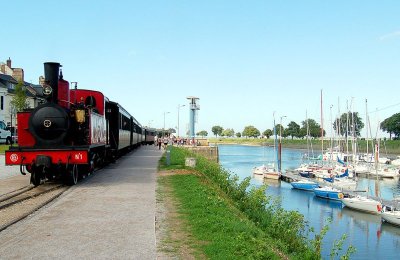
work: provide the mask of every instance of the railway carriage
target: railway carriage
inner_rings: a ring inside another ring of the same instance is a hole
[[[43,88],[43,93],[46,97],[47,102],[38,106],[34,109],[21,112],[17,114],[19,143],[16,147],[11,147],[5,153],[6,165],[19,165],[21,173],[25,175],[27,170],[31,175],[31,183],[36,186],[46,179],[62,179],[69,185],[76,184],[80,176],[91,173],[96,167],[108,162],[113,161],[121,154],[141,144],[145,138],[145,132],[140,123],[119,104],[110,100],[99,91],[80,89],[69,89],[69,82],[64,80],[59,63],[48,62],[44,64],[45,74],[45,84]]]

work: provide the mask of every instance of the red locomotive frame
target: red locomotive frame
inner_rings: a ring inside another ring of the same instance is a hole
[[[19,142],[18,147],[12,146],[5,153],[5,159],[6,165],[20,165],[21,173],[25,175],[25,170],[31,173],[31,183],[37,186],[47,179],[60,178],[70,185],[76,184],[80,176],[92,172],[94,168],[110,161],[114,161],[121,154],[141,144],[145,139],[145,130],[130,114],[117,103],[110,101],[100,91],[73,88],[69,89],[69,82],[64,80],[58,63],[45,63],[45,78],[46,82],[43,88],[43,92],[46,97],[47,102],[33,109],[17,113],[17,118]]]

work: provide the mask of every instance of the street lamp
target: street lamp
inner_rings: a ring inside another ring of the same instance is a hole
[[[163,132],[163,138],[165,135],[165,115],[171,113],[169,112],[164,112],[164,119]]]
[[[185,107],[185,105],[179,105],[179,103],[177,108],[178,110],[178,122],[177,127],[178,139],[180,136],[180,132],[179,127],[180,123],[179,116],[180,109],[181,107]]]

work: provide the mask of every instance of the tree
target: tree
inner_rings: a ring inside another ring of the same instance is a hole
[[[267,137],[269,140],[269,137],[273,135],[273,133],[271,129],[266,129],[263,133],[263,135]]]
[[[360,136],[360,131],[364,128],[364,124],[358,114],[358,112],[350,112],[350,111],[347,113],[343,113],[340,117],[340,119],[336,117],[334,124],[333,123],[333,127],[337,132],[338,126],[340,131],[339,130],[340,135],[345,136]],[[354,129],[354,134],[353,131],[353,127]]]
[[[237,138],[240,138],[241,137],[241,133],[239,132],[237,132],[236,135]]]
[[[280,136],[282,132],[283,135],[285,129],[281,124],[277,124],[275,125],[276,133],[279,137]]]
[[[202,136],[203,138],[208,135],[208,132],[205,130],[203,130],[195,134],[198,136]]]
[[[307,133],[307,124],[308,126],[308,134],[312,137],[316,138],[321,137],[321,126],[313,119],[307,119],[309,120],[302,121],[302,128],[304,128],[303,132]],[[324,129],[323,134],[325,137],[326,132]],[[308,125],[307,123],[308,121]]]
[[[212,129],[212,131],[217,138],[218,134],[220,137],[223,131],[223,128],[222,127],[217,125],[218,126],[213,126]]]
[[[223,136],[232,137],[233,137],[235,133],[233,129],[228,129],[230,128],[223,130],[221,135]]]
[[[15,86],[15,90],[14,95],[10,103],[12,107],[14,107],[18,113],[19,112],[22,111],[28,107],[26,92],[25,88],[22,82],[21,81]]]
[[[306,128],[302,128],[304,127],[300,128],[298,137],[302,139],[307,135]]]
[[[292,141],[294,137],[299,137],[300,131],[300,124],[299,126],[296,122],[292,121],[288,124],[285,134],[287,134],[287,136],[291,136]]]
[[[256,128],[255,127],[250,125],[251,126],[246,126],[243,131],[242,134],[243,136],[250,137],[256,137],[260,136],[260,131]]]
[[[385,119],[380,125],[381,130],[389,133],[391,139],[393,133],[397,139],[398,138],[400,137],[400,113],[396,113],[390,117]]]

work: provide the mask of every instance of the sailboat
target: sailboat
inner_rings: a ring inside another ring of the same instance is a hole
[[[335,188],[330,186],[325,186],[323,187],[314,189],[314,193],[317,197],[334,200],[341,200],[344,196],[341,190]]]
[[[357,195],[359,196],[350,197],[346,197],[342,198],[342,203],[347,207],[357,210],[363,211],[374,214],[380,214],[382,210],[382,204],[381,202],[367,197],[361,196]],[[378,141],[375,146],[375,162],[377,168],[378,159],[379,145],[379,141]],[[376,186],[378,191],[378,186]],[[367,120],[368,122],[368,118],[367,116]],[[376,195],[379,196],[379,194]]]
[[[280,179],[281,174],[280,173],[279,171],[276,171],[275,164],[273,163],[269,163],[266,165],[264,164],[260,166],[256,167],[253,168],[253,174],[256,175],[262,175],[267,179],[272,179],[276,180]],[[274,144],[274,154],[276,154],[276,139],[277,141],[275,122],[275,115],[274,117],[274,133],[275,137]]]
[[[319,184],[315,182],[308,180],[298,180],[290,183],[294,189],[306,190],[307,191],[312,191],[320,186],[319,185]]]
[[[384,206],[381,213],[382,221],[384,221],[395,225],[400,226],[400,210],[396,208],[388,206]]]
[[[357,210],[366,212],[374,214],[380,214],[382,209],[382,205],[381,202],[362,196],[355,196],[353,197],[345,197],[341,199],[342,203],[347,207]]]

